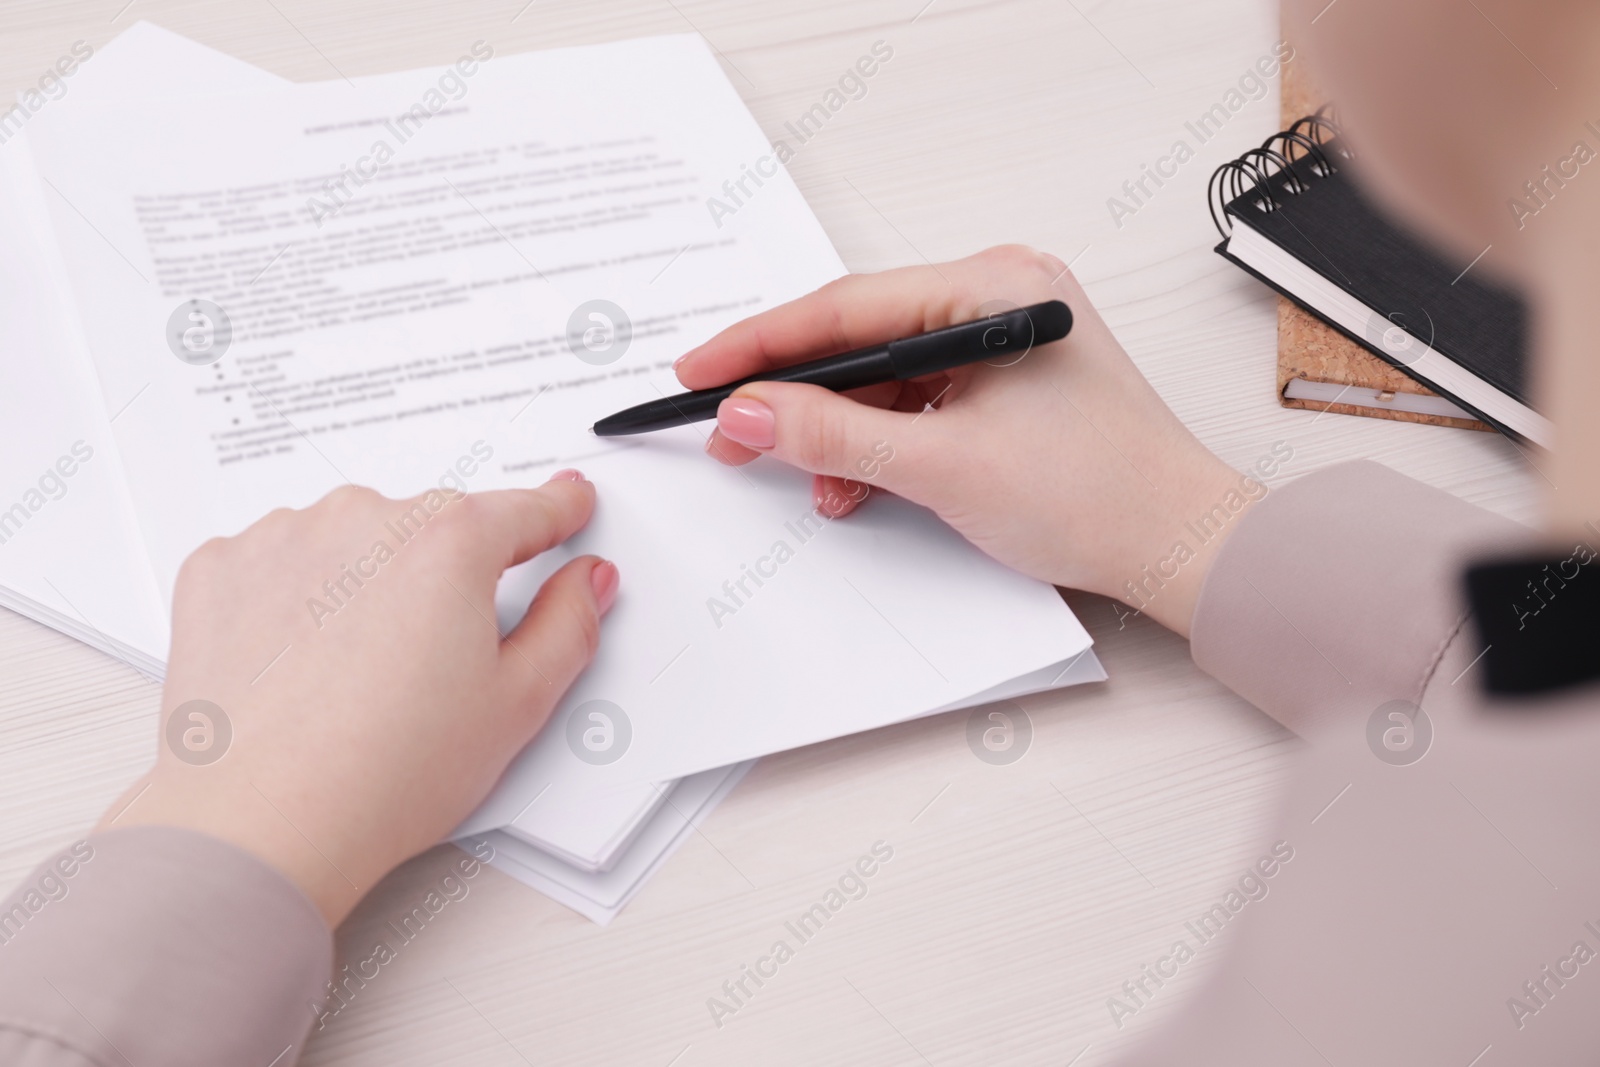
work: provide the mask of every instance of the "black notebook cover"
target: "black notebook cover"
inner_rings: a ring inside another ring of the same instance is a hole
[[[1463,271],[1467,264],[1452,264],[1382,214],[1340,169],[1320,176],[1313,156],[1307,154],[1266,180],[1274,210],[1263,211],[1256,207],[1262,196],[1253,185],[1226,205],[1227,214],[1247,224],[1319,274],[1377,312],[1364,337],[1328,324],[1408,374],[1410,370],[1382,346],[1381,336],[1392,322],[1500,391],[1531,408],[1525,382],[1526,309],[1519,295]],[[1301,298],[1229,255],[1225,239],[1215,250],[1316,316]],[[1322,146],[1327,160],[1343,159],[1337,138]],[[1471,408],[1420,375],[1410,375],[1464,407]],[[1288,192],[1297,178],[1301,192]]]

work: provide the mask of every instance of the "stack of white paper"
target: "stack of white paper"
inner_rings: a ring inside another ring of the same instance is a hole
[[[346,480],[407,497],[437,484],[474,490],[538,484],[560,466],[580,466],[602,491],[594,522],[567,546],[506,573],[496,601],[502,630],[515,625],[541,580],[572,555],[593,551],[617,562],[624,581],[597,660],[459,835],[488,835],[505,870],[601,922],[610,918],[758,756],[936,712],[1103,676],[1083,629],[1053,590],[992,562],[922,510],[883,494],[841,523],[811,509],[808,479],[769,462],[731,470],[701,456],[703,432],[691,426],[617,444],[585,432],[600,415],[677,389],[670,360],[724,326],[837,278],[844,268],[785,172],[763,179],[731,216],[706,204],[771,149],[701,40],[683,35],[509,57],[467,40],[452,67],[295,86],[143,23],[81,65],[66,96],[37,111],[0,149],[0,278],[19,299],[0,327],[11,388],[0,400],[6,433],[0,511],[0,601],[158,675],[167,645],[166,608],[179,563],[206,538],[235,533],[275,506],[304,506]]]

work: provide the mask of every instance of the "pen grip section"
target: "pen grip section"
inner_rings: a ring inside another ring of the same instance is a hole
[[[755,375],[730,387],[730,392],[746,382],[761,381],[786,381],[822,385],[834,391],[845,391],[882,383],[897,376],[891,345],[881,345]]]

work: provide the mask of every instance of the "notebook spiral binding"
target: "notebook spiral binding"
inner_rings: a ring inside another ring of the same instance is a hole
[[[1274,134],[1261,145],[1222,165],[1213,173],[1208,184],[1208,207],[1215,227],[1224,238],[1231,236],[1231,226],[1227,221],[1226,206],[1254,189],[1256,208],[1264,212],[1276,211],[1280,204],[1273,194],[1270,178],[1279,173],[1288,175],[1281,184],[1283,194],[1296,195],[1309,188],[1301,174],[1293,169],[1293,164],[1309,155],[1314,161],[1308,172],[1315,177],[1328,177],[1338,171],[1330,155],[1346,161],[1354,154],[1341,143],[1335,144],[1340,128],[1330,106],[1325,104],[1314,113],[1298,120],[1288,129]]]

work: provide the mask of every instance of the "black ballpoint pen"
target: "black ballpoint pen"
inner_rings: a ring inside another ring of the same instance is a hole
[[[841,354],[761,373],[712,389],[689,392],[654,400],[603,418],[591,429],[598,436],[607,437],[637,434],[714,418],[721,402],[745,384],[760,381],[780,381],[813,384],[837,391],[915,378],[987,359],[1019,360],[1033,346],[1066,338],[1074,322],[1067,304],[1054,300],[993,314],[988,317]]]

